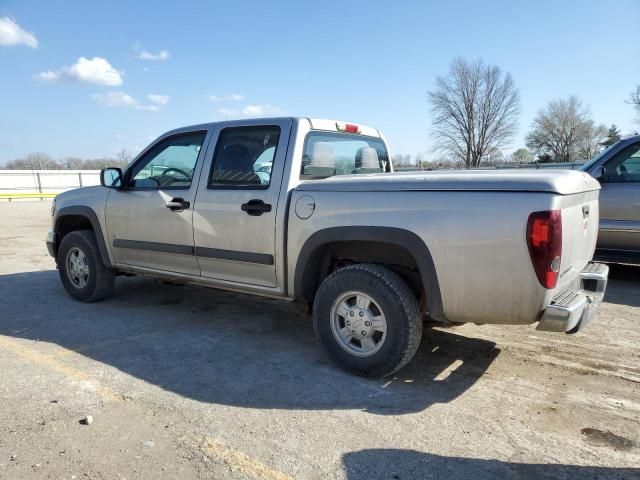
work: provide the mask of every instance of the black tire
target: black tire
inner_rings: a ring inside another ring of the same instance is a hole
[[[60,278],[65,289],[70,296],[79,301],[86,302],[93,302],[101,300],[111,295],[113,290],[115,275],[113,270],[105,266],[102,260],[96,240],[94,232],[89,230],[77,230],[69,233],[63,237],[59,248],[57,261]],[[85,256],[88,269],[88,278],[85,285],[79,286],[72,281],[68,273],[67,256],[71,249],[79,249]]]
[[[401,277],[389,269],[373,264],[355,264],[337,270],[325,279],[316,294],[313,306],[313,322],[316,335],[331,359],[340,367],[348,372],[367,377],[384,377],[392,374],[407,364],[416,353],[422,339],[423,323],[418,300],[413,292]],[[358,291],[367,295],[377,303],[387,319],[386,337],[380,349],[369,356],[363,357],[352,354],[342,347],[333,332],[331,313],[334,304],[345,292]]]

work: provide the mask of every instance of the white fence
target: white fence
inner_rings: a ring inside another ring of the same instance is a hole
[[[0,198],[20,198],[35,194],[47,194],[46,196],[59,193],[68,190],[85,186],[99,185],[100,181],[100,170],[0,170]]]

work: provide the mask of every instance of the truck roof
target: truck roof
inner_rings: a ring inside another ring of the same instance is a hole
[[[308,122],[310,128],[316,130],[340,132],[340,126],[354,126],[358,127],[357,133],[378,138],[383,138],[381,132],[376,128],[358,123],[340,121],[328,119],[301,117],[263,117],[261,118],[250,118],[231,120],[224,120],[213,122],[191,125],[178,128],[165,133],[164,135],[168,135],[173,134],[201,129],[207,129],[222,124],[230,126],[244,126],[253,124],[262,125],[267,124],[269,120],[291,120],[297,123],[304,122]]]

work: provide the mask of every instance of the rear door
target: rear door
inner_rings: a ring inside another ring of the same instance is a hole
[[[269,287],[276,287],[276,220],[278,199],[280,192],[287,149],[292,123],[290,119],[272,119],[260,122],[249,121],[245,124],[235,122],[233,126],[219,126],[214,133],[208,155],[211,159],[208,170],[202,173],[194,210],[194,230],[195,252],[202,276],[222,280]]]
[[[603,249],[626,250],[640,251],[640,142],[636,142],[624,148],[604,164],[604,171],[600,179],[602,187],[600,194],[600,233],[598,243],[598,248]]]

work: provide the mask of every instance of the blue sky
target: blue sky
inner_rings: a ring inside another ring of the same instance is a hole
[[[640,80],[640,0],[593,1],[375,2],[264,2],[38,1],[0,0],[0,17],[9,17],[20,29],[0,47],[0,163],[38,150],[55,156],[109,156],[124,147],[135,153],[163,131],[189,124],[219,120],[228,117],[282,114],[332,118],[373,125],[384,131],[393,153],[413,154],[430,151],[428,92],[437,76],[446,74],[451,59],[458,55],[495,64],[511,73],[523,97],[519,136],[507,152],[522,146],[535,112],[552,99],[575,94],[590,106],[595,122],[618,124],[625,133],[634,130],[635,111],[623,100]]]

